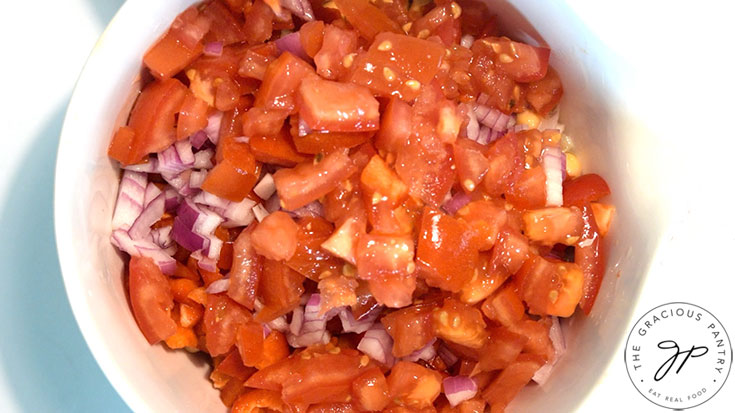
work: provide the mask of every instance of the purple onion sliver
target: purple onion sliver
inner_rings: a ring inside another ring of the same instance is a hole
[[[447,367],[451,367],[459,361],[459,358],[451,352],[451,350],[443,343],[441,343],[438,348],[437,352],[447,366]]]
[[[442,383],[445,395],[451,406],[454,407],[458,405],[462,402],[471,399],[476,396],[478,390],[477,385],[471,377],[463,376],[451,376],[444,379]]]
[[[132,239],[136,240],[145,238],[149,234],[151,230],[150,226],[159,220],[160,220],[165,210],[165,197],[161,192],[157,197],[149,203],[138,217],[130,228],[129,233]]]
[[[216,145],[219,141],[219,137],[221,122],[223,116],[223,112],[217,111],[208,117],[208,123],[204,130],[210,141]]]
[[[311,4],[308,0],[280,0],[280,4],[287,9],[300,18],[305,21],[310,21],[314,20],[314,13]]]
[[[198,150],[205,144],[208,139],[208,137],[205,131],[204,130],[200,130],[192,135],[190,138],[190,143],[191,141],[192,146]]]
[[[190,251],[197,251],[207,247],[206,243],[208,240],[200,235],[195,233],[177,216],[174,220],[172,236],[175,241],[184,248]]]
[[[300,36],[299,32],[293,32],[282,37],[274,41],[280,52],[288,52],[304,60],[309,61],[310,59],[304,50],[301,43]]]
[[[149,157],[148,162],[140,164],[122,166],[123,169],[137,172],[154,173],[158,173],[158,163],[157,159],[153,157]]]
[[[208,56],[212,56],[217,57],[221,56],[223,52],[223,46],[224,48],[223,42],[217,41],[207,43],[204,47],[203,53]]]
[[[459,210],[466,205],[471,201],[471,197],[463,191],[460,190],[445,203],[442,205],[442,209],[450,215],[454,215]]]
[[[230,278],[223,278],[213,282],[207,287],[206,292],[209,294],[216,294],[224,292],[228,290],[230,285]]]

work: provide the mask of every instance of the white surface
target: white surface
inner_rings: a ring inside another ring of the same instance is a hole
[[[0,108],[0,126],[5,134],[4,147],[0,154],[0,227],[3,288],[0,297],[0,411],[122,411],[126,409],[92,359],[71,316],[60,279],[51,226],[51,195],[54,161],[60,124],[73,83],[94,41],[120,1],[68,0],[61,2],[15,2],[5,6],[0,21],[3,38],[12,39],[0,72],[5,83]],[[659,138],[656,164],[677,166],[664,186],[678,189],[663,214],[649,219],[665,219],[669,226],[658,248],[641,299],[632,312],[634,320],[654,306],[670,301],[687,301],[706,307],[735,335],[735,314],[732,310],[733,273],[728,259],[735,242],[735,223],[728,218],[732,173],[730,166],[735,141],[729,122],[734,92],[730,75],[733,65],[726,39],[735,38],[729,18],[733,11],[722,10],[724,2],[697,3],[697,10],[690,10],[693,3],[651,2],[592,2],[580,0],[569,2],[586,25],[595,29],[605,45],[627,63],[618,74],[630,81],[623,95],[648,97],[625,101],[631,112],[641,113]],[[628,381],[620,348],[580,411],[663,411],[642,398]],[[717,397],[693,411],[731,411],[735,401],[733,377]],[[16,16],[34,16],[32,26]],[[634,39],[642,38],[647,40],[636,45]],[[550,398],[569,396],[562,394],[551,394]],[[631,278],[641,274],[620,274]]]

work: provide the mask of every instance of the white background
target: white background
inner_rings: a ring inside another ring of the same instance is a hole
[[[0,36],[4,44],[0,71],[0,253],[0,412],[115,412],[128,410],[97,366],[83,340],[66,301],[54,244],[52,217],[53,170],[63,116],[77,76],[98,37],[123,0],[5,1],[0,12]],[[734,289],[735,223],[732,212],[735,142],[732,119],[735,115],[735,73],[732,56],[735,33],[729,2],[615,1],[571,0],[572,5],[611,49],[635,63],[634,86],[658,89],[661,100],[679,100],[681,109],[667,114],[671,121],[656,132],[671,134],[670,146],[661,150],[681,165],[681,174],[671,178],[679,182],[682,202],[671,206],[673,223],[658,250],[640,301],[635,304],[635,320],[656,305],[672,301],[688,301],[707,308],[735,335]],[[580,411],[667,411],[650,404],[635,391],[626,374],[621,348]],[[719,395],[693,412],[735,412],[735,378],[730,378]],[[639,113],[656,112],[657,101],[629,102]]]

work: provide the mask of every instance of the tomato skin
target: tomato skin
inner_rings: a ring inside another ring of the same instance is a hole
[[[436,335],[446,341],[451,342],[474,349],[478,349],[482,347],[486,338],[485,324],[482,313],[478,309],[451,298],[447,298],[440,310],[432,312],[432,318],[433,328]]]
[[[543,79],[547,72],[550,53],[550,49],[543,47],[536,47],[526,44],[512,41],[506,38],[490,37],[475,43],[481,43],[483,48],[487,50],[494,61],[495,67],[511,77],[514,81],[526,83]]]
[[[377,130],[379,126],[379,104],[366,87],[347,83],[341,83],[319,79],[315,77],[303,80],[299,88],[299,98],[300,106],[299,115],[311,129],[338,132],[356,132]]]
[[[329,25],[324,28],[323,41],[319,50],[313,57],[317,69],[317,73],[324,78],[334,80],[340,79],[346,75],[348,69],[344,66],[343,62],[346,56],[356,51],[358,46],[358,35],[355,31],[341,29],[333,25]]]
[[[133,153],[132,149],[135,142],[135,131],[131,128],[127,126],[121,126],[114,135],[108,148],[108,156],[124,165],[133,164],[140,160],[135,158],[136,154]]]
[[[590,206],[593,212],[594,220],[598,228],[598,232],[601,237],[605,237],[609,230],[611,226],[612,220],[616,209],[614,205],[607,204],[596,202],[592,202]]]
[[[580,301],[580,307],[588,316],[591,311],[597,296],[605,274],[605,257],[603,249],[601,247],[601,238],[591,208],[587,204],[581,207],[584,224],[584,230],[580,239],[575,248],[575,262],[582,269],[584,276],[583,294]]]
[[[232,407],[232,413],[249,413],[258,412],[266,409],[278,412],[285,412],[289,411],[288,407],[281,399],[280,394],[274,391],[258,389],[252,389],[239,396]]]
[[[387,380],[392,398],[400,400],[403,405],[413,408],[424,408],[431,407],[434,401],[440,395],[442,377],[438,372],[421,366],[415,363],[404,361],[400,361],[393,366]]]
[[[327,271],[338,275],[341,264],[337,258],[333,257],[321,246],[330,236],[334,229],[331,223],[320,217],[305,217],[298,220],[298,230],[295,237],[297,243],[294,255],[285,264],[304,276],[313,280],[318,281],[321,274]]]
[[[404,308],[388,314],[382,317],[381,322],[394,341],[392,352],[394,356],[398,358],[406,356],[417,350],[421,349],[433,339],[435,338],[431,317],[433,309],[431,305],[415,305],[413,306]]]
[[[263,322],[268,322],[293,310],[298,304],[301,296],[304,292],[303,282],[305,278],[300,274],[287,267],[284,262],[265,259],[260,284],[260,293],[264,306],[255,316],[256,321]]]
[[[370,4],[368,0],[335,0],[335,3],[340,11],[350,23],[353,26],[357,29],[364,38],[371,40],[384,32],[400,33],[401,30],[396,23],[388,18],[381,10]]]
[[[352,394],[353,398],[358,404],[362,410],[375,411],[380,411],[386,407],[390,402],[390,398],[388,386],[386,378],[379,368],[374,367],[362,373],[352,384]]]
[[[132,256],[129,265],[129,288],[132,311],[140,330],[150,344],[154,344],[171,336],[177,332],[177,326],[171,316],[171,311],[174,307],[173,296],[167,279],[151,258]]]
[[[294,95],[302,80],[315,75],[314,69],[306,62],[296,57],[288,52],[283,52],[276,60],[269,64],[266,70],[260,87],[256,95],[255,106],[270,109],[280,109],[290,112],[294,109],[295,105]]]
[[[490,384],[482,393],[482,397],[491,405],[495,407],[496,405],[501,409],[505,407],[531,379],[536,371],[544,364],[544,360],[532,355],[524,354],[520,354],[516,361],[504,369]]]
[[[294,136],[293,141],[298,152],[306,154],[328,154],[334,151],[347,148],[352,148],[363,144],[368,141],[374,132],[327,132],[315,131],[303,136]]]
[[[459,292],[463,285],[471,279],[479,258],[478,248],[474,231],[463,221],[458,220],[427,206],[422,215],[417,251],[417,266],[420,276],[425,279],[428,285],[437,287],[447,291]]]
[[[289,210],[295,210],[325,195],[335,188],[339,183],[354,173],[357,168],[347,154],[342,151],[335,151],[326,156],[322,161],[316,164],[309,162],[302,163],[291,169],[281,169],[274,174],[275,183],[282,206]]]
[[[444,48],[437,43],[400,34],[388,33],[380,33],[375,39],[367,53],[360,54],[355,59],[353,65],[354,69],[350,77],[351,82],[365,86],[371,89],[373,93],[385,97],[396,96],[406,101],[412,101],[420,92],[420,87],[430,83],[439,70],[441,60],[444,55]],[[391,44],[389,50],[380,50],[385,48],[384,44]],[[405,83],[412,80],[419,83]]]
[[[152,75],[159,79],[165,79],[171,77],[186,67],[195,60],[203,52],[203,47],[201,43],[192,48],[188,47],[181,42],[173,32],[169,31],[150,48],[143,57],[143,62],[149,69]]]
[[[233,261],[231,270],[229,274],[230,280],[230,285],[227,292],[228,296],[240,304],[252,311],[259,288],[259,281],[261,277],[262,269],[262,258],[255,252],[255,248],[252,244],[252,232],[256,226],[252,225],[242,231],[233,244]]]
[[[299,153],[293,143],[287,126],[283,126],[279,132],[271,135],[257,135],[250,138],[249,143],[252,151],[256,159],[260,162],[288,167],[292,167],[307,160],[305,156]]]
[[[206,346],[207,350],[213,357],[229,352],[232,347],[235,343],[238,328],[252,319],[250,312],[225,295],[217,295],[209,294],[205,308],[204,321],[204,330],[206,334]]]
[[[581,207],[588,203],[599,200],[610,194],[610,190],[605,180],[597,174],[587,174],[563,183],[563,195],[564,205],[576,206]]]
[[[128,125],[135,133],[128,158],[139,162],[146,154],[163,151],[176,141],[176,134],[174,128],[175,114],[179,112],[187,94],[187,89],[181,82],[175,79],[166,79],[161,81],[156,81],[145,87],[132,109]]]
[[[566,208],[562,206],[525,211],[522,216],[524,227],[524,232],[529,239],[544,245],[552,246],[558,243],[566,245],[572,245],[576,244],[582,234],[584,224],[582,214],[577,207]]]
[[[396,97],[391,97],[389,102],[381,117],[381,125],[375,140],[375,147],[379,150],[395,153],[408,144],[408,140],[411,133],[411,106]]]
[[[305,52],[309,57],[314,58],[321,48],[325,34],[325,25],[323,21],[319,20],[307,22],[301,26],[299,32],[301,45]]]
[[[248,195],[256,183],[259,176],[259,168],[248,144],[237,142],[231,139],[220,137],[218,148],[222,147],[221,152],[222,159],[207,175],[201,187],[205,191],[234,202],[240,202]]]
[[[506,368],[517,359],[527,342],[528,338],[512,332],[505,327],[496,327],[489,329],[488,339],[480,354],[478,366],[482,371],[492,371]]]

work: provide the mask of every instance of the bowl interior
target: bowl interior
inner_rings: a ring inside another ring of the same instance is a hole
[[[62,134],[56,170],[55,221],[58,249],[67,292],[75,315],[89,347],[112,384],[134,411],[226,411],[207,378],[208,368],[198,357],[181,352],[172,352],[146,342],[132,317],[123,285],[123,260],[109,242],[111,216],[114,208],[119,172],[106,156],[107,144],[116,127],[121,124],[136,87],[143,52],[193,0],[128,0],[111,23],[88,60],[70,103]],[[544,388],[529,386],[514,403],[516,411],[554,410],[571,412],[593,388],[619,345],[663,229],[667,216],[661,211],[653,158],[655,138],[634,114],[626,112],[625,62],[606,48],[570,7],[560,2],[512,1],[488,1],[514,37],[548,44],[552,49],[552,63],[564,80],[565,92],[560,114],[568,134],[574,138],[585,172],[598,172],[608,180],[618,212],[608,242],[608,264],[606,278],[591,316],[575,318],[568,326],[567,345],[571,356],[561,360],[551,380]],[[549,399],[545,393],[571,395]]]

